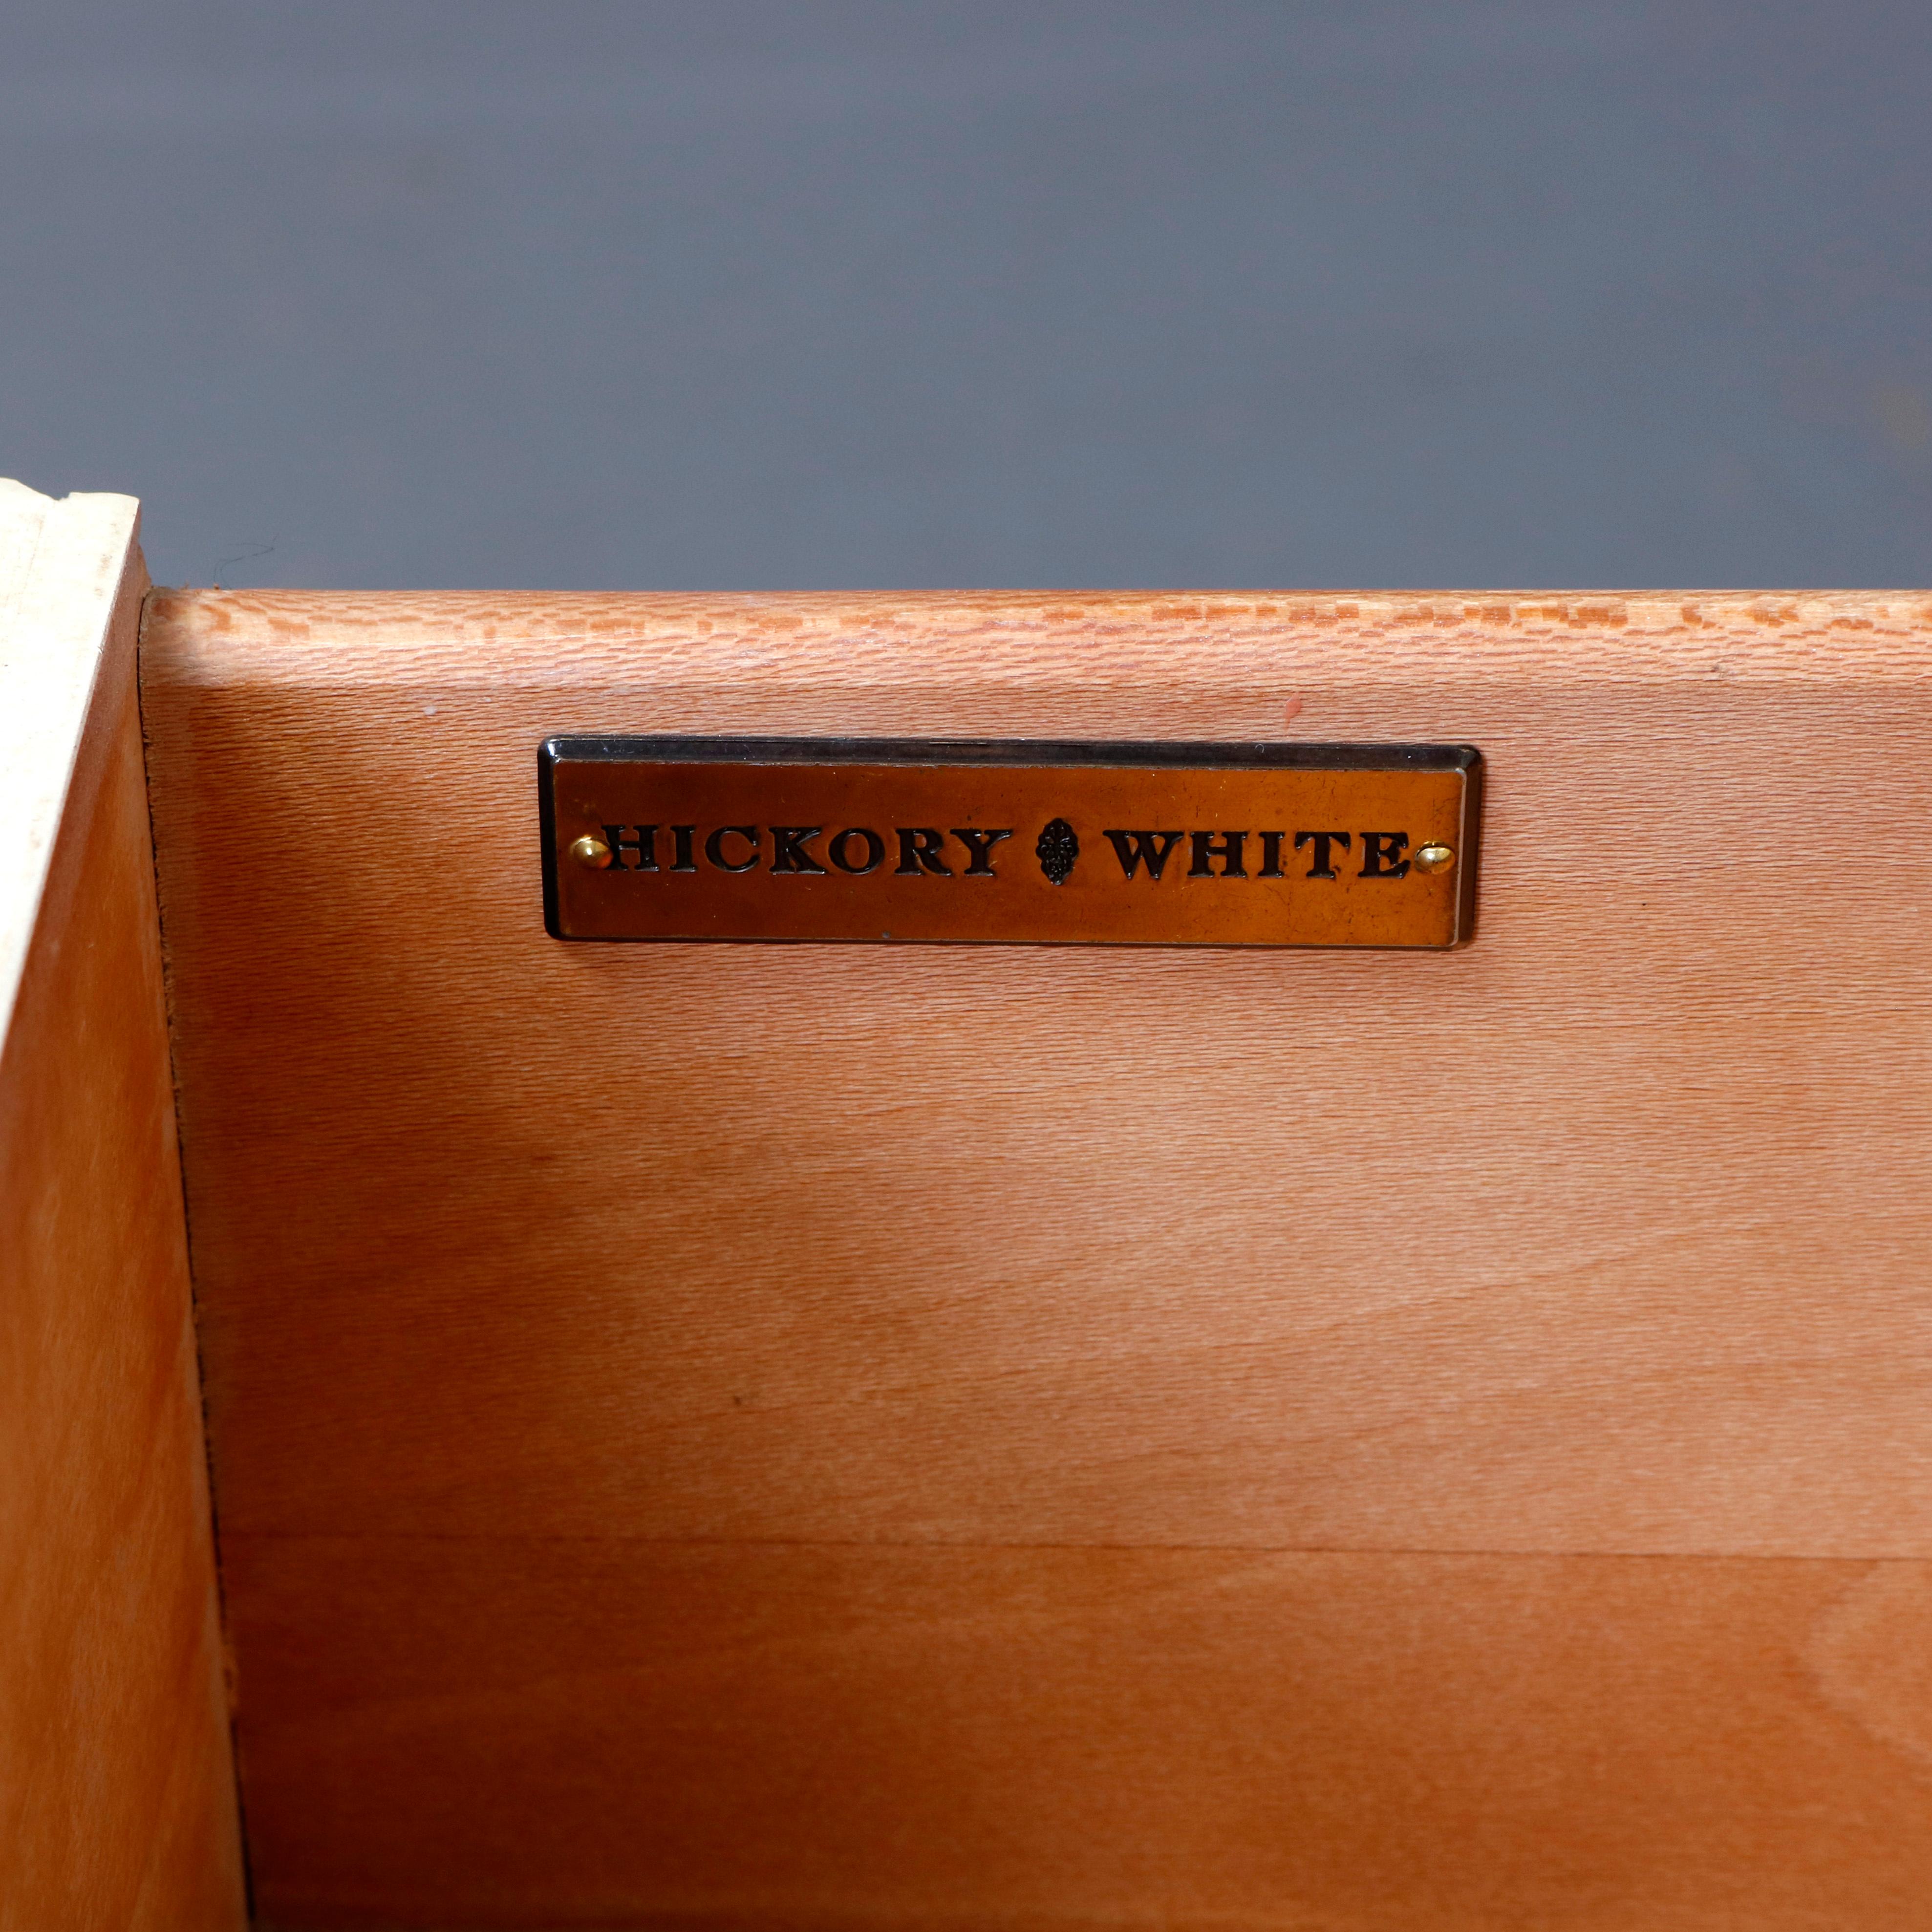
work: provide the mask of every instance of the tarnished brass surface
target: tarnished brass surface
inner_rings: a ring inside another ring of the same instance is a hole
[[[1450,947],[1469,937],[1482,761],[1468,747],[559,737],[540,753],[546,924],[558,938]]]

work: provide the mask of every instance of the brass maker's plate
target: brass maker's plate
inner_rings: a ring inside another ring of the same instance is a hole
[[[1467,746],[556,736],[540,748],[539,772],[546,925],[558,939],[939,942],[1448,948],[1468,939],[1473,907],[1481,757]]]

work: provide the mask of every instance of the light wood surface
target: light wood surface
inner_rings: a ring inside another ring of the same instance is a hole
[[[17,806],[4,824],[7,923],[20,937],[0,1060],[0,1926],[9,1932],[95,1932],[104,1927],[206,1932],[243,1922],[243,1896],[165,1022],[134,656],[142,572],[130,500],[100,496],[50,503],[10,488],[0,508],[32,520],[10,600],[0,598],[0,731],[14,746],[1,788]]]
[[[1932,605],[1924,596],[506,598],[197,592],[152,602],[144,670],[216,1477],[238,1631],[242,1753],[263,1894],[292,1925],[335,1923],[331,1868],[392,1874],[358,1910],[431,1911],[381,1819],[440,1807],[434,1844],[470,1845],[465,1760],[579,1770],[506,1776],[494,1838],[508,1898],[604,1870],[619,1922],[686,1911],[698,1864],[787,1923],[887,1922],[912,1909],[814,1867],[801,1846],[824,1790],[787,1820],[762,1785],[694,1787],[692,1863],[616,1825],[599,1867],[569,1823],[598,1779],[624,1782],[651,1738],[714,1722],[714,1681],[676,1666],[656,1690],[618,1664],[623,1615],[649,1616],[660,1568],[712,1550],[722,1598],[788,1604],[775,1552],[810,1549],[862,1592],[921,1550],[970,1604],[975,1578],[1012,1563],[1088,1659],[1094,1704],[1138,1709],[1160,1650],[1089,1616],[1052,1552],[1107,1550],[1175,1576],[1317,1551],[1482,1554],[1490,1588],[1534,1592],[1550,1556],[1612,1556],[1666,1592],[1761,1588],[1777,1641],[1712,1626],[1725,1683],[1768,1699],[1824,1611],[1798,1560],[1932,1558],[1932,1005],[1924,952]],[[562,946],[542,931],[533,760],[546,734],[611,731],[1374,740],[1473,742],[1488,759],[1489,798],[1475,944],[1454,956]],[[1521,1858],[1592,1829],[1556,1723],[1562,1670],[1543,1689],[1439,1710],[1427,1675],[1401,1677],[1415,1724],[1485,1738],[1510,1778],[1468,1834],[1376,1804],[1372,1750],[1334,1759],[1389,1862],[1463,1856],[1462,1918],[1376,1918],[1373,1888],[1186,1894],[1203,1923],[1892,1925],[1920,1760],[1867,1725],[1857,1806],[1774,1804],[1777,1828],[1736,1824],[1738,1790],[1804,1786],[1816,1717],[1779,1727],[1700,1703],[1660,1773],[1687,1837],[1663,1918],[1586,1885],[1562,1920]],[[1049,1880],[1084,1806],[1136,1821],[1108,1922],[1160,1918],[1168,1874],[1221,1858],[1183,1818],[1184,1774],[1123,1748],[1056,1759],[1064,1829],[1010,1843],[997,1808],[970,1810],[947,1848],[851,1798],[840,1872],[906,1861],[940,1918],[946,1859],[1010,1874],[1013,1911],[1078,1916]],[[910,1726],[869,1790],[893,1790],[948,1652],[912,1634],[904,1676],[850,1694],[864,1722]],[[463,1691],[542,1629],[555,1695]],[[1364,1676],[1419,1613],[1392,1582],[1359,1618]],[[995,1703],[1012,1766],[1028,1762],[1029,1722],[987,1661],[956,1688]],[[386,1717],[304,1664],[391,1660]],[[297,1824],[303,1750],[322,1742],[343,1796]],[[1825,1871],[1858,1875],[1858,1919],[1809,1918]],[[1886,1626],[1892,1650],[1923,1654],[1932,1624],[1916,1596]],[[308,1562],[339,1579],[307,1599],[278,1582]],[[1482,1616],[1450,1590],[1438,1613],[1475,1643]],[[606,1608],[561,1580],[608,1564]],[[1778,1558],[1765,1570],[1646,1558]]]

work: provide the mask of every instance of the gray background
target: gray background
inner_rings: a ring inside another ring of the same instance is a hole
[[[0,470],[46,490],[124,488],[146,498],[150,562],[164,582],[432,586],[1899,584],[1932,581],[1931,6],[1912,4],[590,4],[368,0],[292,5],[0,4]]]

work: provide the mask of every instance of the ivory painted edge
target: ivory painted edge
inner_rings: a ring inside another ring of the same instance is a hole
[[[138,500],[129,496],[83,492],[54,500],[10,479],[0,478],[0,1042],[10,1030],[22,971],[46,892],[52,852],[69,795],[122,588],[130,568],[140,571]]]

